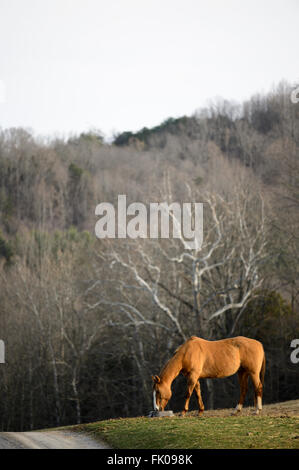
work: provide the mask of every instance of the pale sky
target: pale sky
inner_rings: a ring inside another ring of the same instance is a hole
[[[298,84],[299,76],[299,0],[53,0],[0,0],[0,127],[29,127],[39,135],[67,135],[98,128],[108,137],[114,133],[157,125],[167,118],[191,114],[217,97],[240,102],[259,92],[267,92],[282,79]]]

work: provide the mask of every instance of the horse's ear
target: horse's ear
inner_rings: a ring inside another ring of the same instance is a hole
[[[159,376],[155,375],[156,376],[152,376],[152,379],[154,383],[160,383],[160,379]]]

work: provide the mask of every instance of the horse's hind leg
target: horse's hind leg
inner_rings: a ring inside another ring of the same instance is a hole
[[[204,406],[201,395],[201,392],[199,380],[196,383],[194,388],[197,395],[199,408],[199,416],[202,415],[202,414],[204,410]]]
[[[244,402],[245,398],[248,388],[248,373],[245,369],[240,368],[238,372],[238,376],[240,388],[240,395],[239,402],[237,405],[233,414],[237,414],[241,412]]]
[[[260,378],[260,374],[258,373],[254,373],[256,374],[251,374],[251,378],[254,386],[254,402],[256,409],[256,414],[259,414],[262,409],[262,397],[263,387]]]

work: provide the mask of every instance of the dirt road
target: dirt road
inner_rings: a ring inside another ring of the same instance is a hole
[[[81,433],[66,431],[44,431],[42,432],[34,431],[32,432],[8,432],[0,433],[0,449],[102,449],[109,448],[105,444],[95,440],[85,434]]]

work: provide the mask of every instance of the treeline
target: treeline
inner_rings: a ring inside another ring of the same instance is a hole
[[[102,134],[95,131],[66,139],[40,140],[24,129],[7,129],[0,132],[0,338],[6,342],[6,363],[0,366],[0,427],[7,431],[32,429],[121,416],[144,414],[151,408],[151,375],[158,372],[177,347],[191,334],[216,339],[241,334],[260,339],[265,346],[267,361],[265,400],[269,402],[297,398],[298,365],[290,363],[290,341],[299,336],[298,299],[299,242],[298,237],[299,188],[298,131],[299,105],[291,102],[289,84],[281,84],[269,94],[255,97],[239,106],[224,101],[216,103],[190,117],[169,119],[156,128],[119,134],[110,145],[105,143]],[[160,240],[97,240],[94,233],[96,204],[104,201],[116,204],[118,194],[126,194],[128,203],[204,201],[204,243],[201,251],[186,250],[183,239]],[[204,382],[203,393],[205,404],[211,407],[230,407],[235,405],[238,395],[237,378]],[[182,404],[184,381],[178,378],[170,407],[176,411]]]

